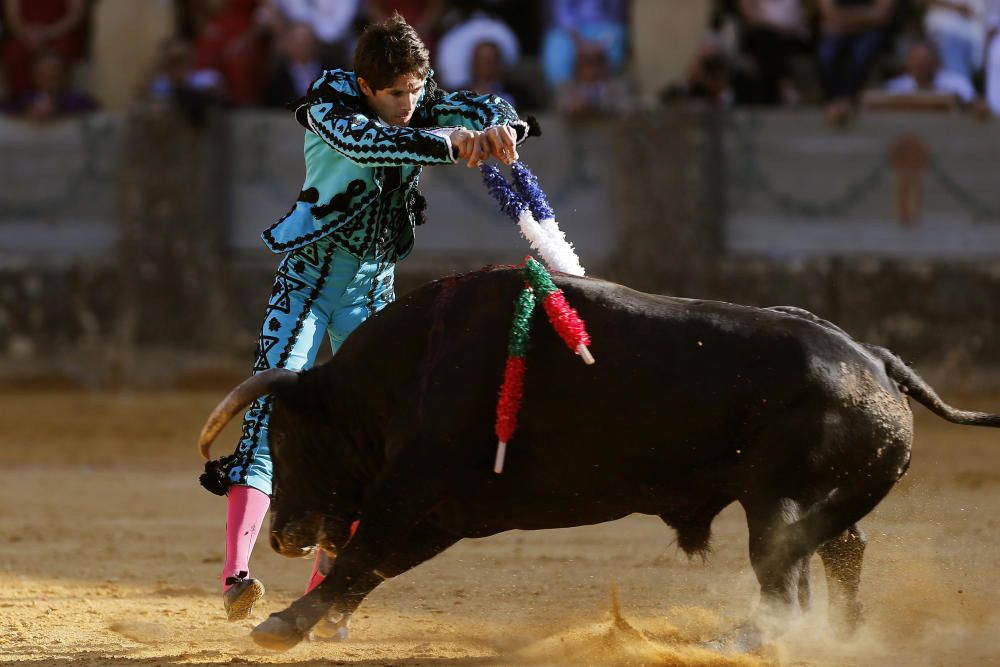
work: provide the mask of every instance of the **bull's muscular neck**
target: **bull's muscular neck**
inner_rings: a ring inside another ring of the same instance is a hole
[[[384,463],[379,444],[367,435],[363,427],[370,419],[362,412],[367,408],[353,375],[335,358],[329,363],[301,374],[298,382],[277,395],[271,430],[282,434],[275,464],[287,469],[277,473],[294,481],[295,493],[307,497],[311,506],[328,508],[338,513],[355,514],[359,511],[366,481],[374,478]]]
[[[414,304],[412,299],[407,299],[361,325],[344,343],[333,358],[322,365],[302,374],[296,390],[299,400],[310,403],[313,409],[304,412],[318,418],[314,426],[315,438],[324,440],[323,453],[330,466],[316,469],[329,470],[335,467],[344,471],[344,483],[359,487],[376,478],[384,465],[387,454],[385,445],[394,432],[412,430],[408,416],[415,400],[410,377],[424,355],[434,309],[424,304]],[[406,423],[400,423],[400,414],[406,414]]]
[[[469,290],[482,272],[457,276],[451,276],[422,287],[360,326],[329,361],[300,375],[299,382],[281,394],[281,404],[288,417],[279,421],[288,423],[285,455],[296,469],[308,468],[307,478],[322,471],[324,481],[308,492],[318,502],[329,508],[331,501],[339,513],[362,499],[370,483],[378,478],[393,447],[401,444],[425,422],[444,418],[424,411],[427,396],[433,394],[442,368],[452,365],[461,353],[454,344],[454,337],[466,329],[470,312],[477,308],[468,302]],[[512,296],[489,295],[478,308],[503,311],[503,319],[508,319]],[[497,361],[503,364],[505,327],[497,328]],[[522,280],[510,274],[505,281],[516,291]],[[456,296],[465,293],[465,301],[455,304]],[[490,341],[476,340],[477,344],[490,345]]]

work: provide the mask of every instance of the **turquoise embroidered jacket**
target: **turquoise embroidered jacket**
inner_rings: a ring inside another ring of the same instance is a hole
[[[519,144],[527,136],[528,126],[507,102],[494,95],[478,95],[465,91],[444,94],[429,77],[408,127],[389,126],[373,115],[359,89],[354,72],[327,70],[317,79],[295,109],[296,120],[306,128],[304,144],[306,175],[302,191],[289,213],[260,235],[270,250],[282,254],[328,236],[359,259],[387,255],[396,260],[404,257],[413,249],[413,230],[424,203],[416,188],[423,165],[450,164],[456,161],[445,127],[483,130],[496,125],[509,125],[516,131]]]

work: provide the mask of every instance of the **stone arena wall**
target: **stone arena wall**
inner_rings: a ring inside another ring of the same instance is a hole
[[[621,119],[572,125],[542,117],[543,137],[523,146],[522,157],[541,179],[561,223],[591,273],[649,292],[762,305],[798,305],[836,323],[860,339],[888,346],[935,378],[957,384],[1000,370],[1000,283],[999,194],[990,182],[990,157],[1000,139],[997,127],[957,116],[872,115],[843,130],[827,129],[818,112],[714,114],[697,108],[648,111]],[[0,339],[0,379],[61,378],[79,384],[177,382],[200,373],[240,373],[249,367],[260,317],[278,258],[264,250],[256,235],[285,211],[302,184],[301,130],[283,114],[253,113],[218,115],[196,129],[163,108],[137,107],[124,114],[98,116],[44,130],[0,120]],[[442,275],[494,263],[517,263],[529,250],[486,194],[474,169],[426,169],[420,185],[429,202],[429,224],[418,230],[417,251],[398,266],[399,293]]]

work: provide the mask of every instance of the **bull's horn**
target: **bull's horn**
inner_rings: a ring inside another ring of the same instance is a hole
[[[231,419],[258,398],[270,393],[276,388],[295,381],[298,377],[297,373],[286,369],[276,368],[263,371],[248,378],[228,394],[215,408],[208,418],[201,431],[198,444],[199,450],[203,458],[208,460],[210,447],[217,436]]]

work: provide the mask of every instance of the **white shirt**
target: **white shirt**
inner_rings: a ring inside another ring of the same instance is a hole
[[[763,18],[770,25],[804,35],[807,28],[805,15],[801,0],[758,0],[758,10]]]
[[[276,0],[277,5],[284,16],[291,21],[310,25],[320,41],[327,43],[335,43],[349,35],[354,19],[358,13],[359,7],[359,0]]]
[[[950,71],[941,69],[937,73],[930,89],[933,92],[951,93],[955,95],[964,103],[969,103],[973,101],[976,95],[975,90],[965,77]],[[886,90],[891,93],[911,93],[919,91],[916,81],[911,75],[904,75],[891,80],[886,85]]]
[[[985,92],[987,101],[994,115],[1000,116],[1000,39],[995,38],[990,44],[985,66]]]
[[[930,35],[943,34],[959,38],[969,42],[972,50],[974,65],[981,66],[986,37],[990,28],[995,27],[1000,19],[1000,0],[952,0],[955,4],[959,4],[971,10],[972,14],[967,17],[955,10],[933,5],[926,12],[924,19],[924,29]]]

